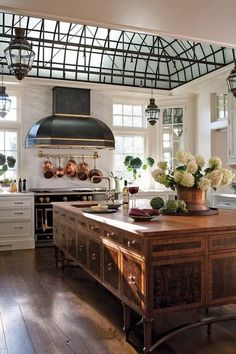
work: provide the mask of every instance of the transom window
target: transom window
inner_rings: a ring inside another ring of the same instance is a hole
[[[4,118],[1,118],[1,122],[7,121],[11,122],[10,121],[16,122],[17,120],[17,97],[15,96],[11,96],[9,95],[10,100],[11,98],[11,103],[10,110]]]
[[[142,105],[119,104],[113,104],[113,126],[131,127],[140,128],[145,128],[145,123]]]

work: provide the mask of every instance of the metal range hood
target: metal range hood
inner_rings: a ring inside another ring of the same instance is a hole
[[[90,116],[90,90],[73,88],[55,87],[53,90],[53,115],[43,118],[37,122],[30,128],[25,141],[26,147],[47,148],[82,148],[87,149],[91,148],[96,149],[101,149],[106,148],[111,149],[115,149],[115,143],[114,136],[111,130],[105,123],[100,120]]]

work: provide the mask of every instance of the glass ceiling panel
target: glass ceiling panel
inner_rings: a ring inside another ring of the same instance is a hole
[[[62,78],[66,79],[135,86],[152,87],[169,90],[231,63],[235,60],[235,49],[227,48],[215,45],[171,38],[172,37],[161,37],[148,34],[112,29],[40,18],[0,12],[0,62],[3,66],[4,74],[10,74],[3,51],[8,45],[14,34],[13,27],[22,27],[26,29],[27,38],[32,44],[36,54],[32,69],[27,76],[55,78]]]

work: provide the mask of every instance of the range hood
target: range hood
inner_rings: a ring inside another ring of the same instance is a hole
[[[82,148],[87,149],[91,148],[96,149],[101,149],[105,148],[114,149],[115,145],[114,136],[110,128],[102,121],[90,116],[90,90],[73,88],[55,87],[53,90],[53,115],[42,118],[38,121],[30,128],[25,141],[26,147],[49,148]]]

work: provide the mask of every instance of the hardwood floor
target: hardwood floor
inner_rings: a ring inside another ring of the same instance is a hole
[[[133,354],[138,352],[133,346],[125,342],[122,330],[122,308],[121,303],[105,289],[92,279],[80,268],[70,265],[66,266],[64,275],[54,264],[54,249],[52,247],[33,250],[0,252],[0,354],[87,354]],[[211,335],[207,335],[205,327],[196,328],[185,332],[173,338],[152,353],[161,354],[236,354],[236,320],[213,325]],[[196,319],[201,313],[189,312],[183,316],[178,314],[162,317],[156,322],[155,327],[162,331],[169,329],[173,325]],[[216,313],[228,314],[236,311],[236,305],[211,310],[210,315]],[[142,345],[138,334],[132,333],[131,340],[134,345]]]

